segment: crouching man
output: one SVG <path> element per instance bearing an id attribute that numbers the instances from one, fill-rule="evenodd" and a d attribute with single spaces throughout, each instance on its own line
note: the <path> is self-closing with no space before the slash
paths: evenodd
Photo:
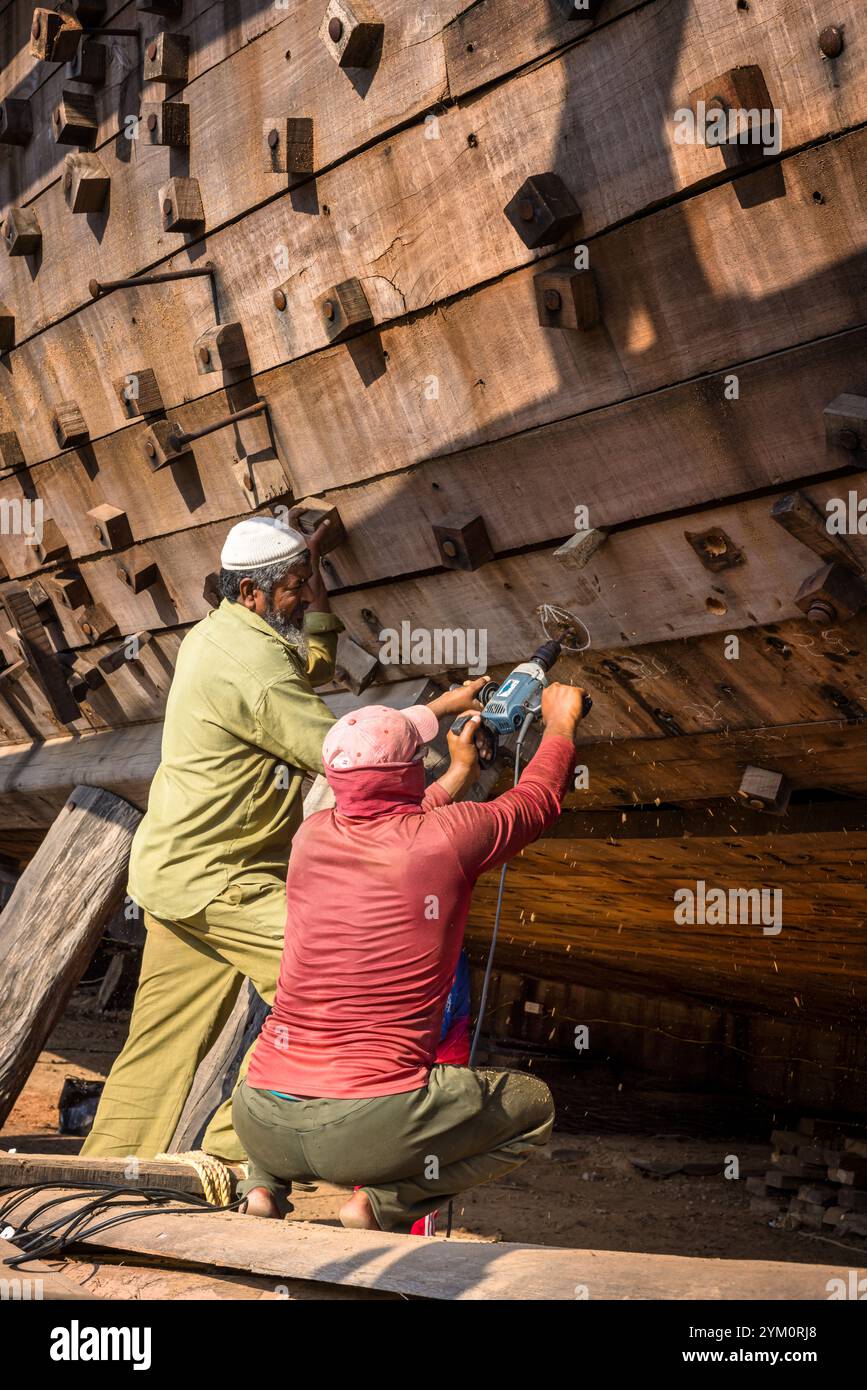
<path id="1" fill-rule="evenodd" d="M 295 837 L 288 872 L 288 916 L 276 1001 L 253 1051 L 247 1079 L 234 1094 L 233 1123 L 250 1159 L 249 1178 L 239 1186 L 251 1213 L 276 1216 L 284 1189 L 293 1179 L 361 1186 L 339 1213 L 343 1226 L 408 1232 L 416 1221 L 461 1192 L 520 1166 L 551 1133 L 555 1111 L 548 1087 L 529 1074 L 434 1064 L 445 1004 L 454 975 L 475 880 L 535 840 L 556 820 L 574 769 L 574 734 L 583 711 L 583 691 L 554 683 L 542 693 L 543 739 L 516 787 L 488 804 L 454 803 L 477 774 L 474 716 L 450 742 L 451 764 L 445 775 L 425 792 L 422 750 L 437 733 L 437 719 L 428 706 L 396 711 L 372 705 L 339 719 L 323 741 L 323 762 L 337 806 L 309 817 Z"/>

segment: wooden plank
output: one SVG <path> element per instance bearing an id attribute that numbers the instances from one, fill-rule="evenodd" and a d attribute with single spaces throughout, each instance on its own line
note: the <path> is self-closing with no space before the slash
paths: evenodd
<path id="1" fill-rule="evenodd" d="M 6 1022 L 0 1042 L 0 1125 L 5 1120 L 39 1053 L 86 966 L 108 918 L 117 906 L 124 889 L 129 848 L 141 814 L 127 803 L 100 789 L 76 786 L 47 837 L 21 877 L 13 895 L 3 911 L 3 929 L 0 935 L 0 1012 Z"/>
<path id="2" fill-rule="evenodd" d="M 165 1188 L 179 1193 L 202 1195 L 203 1189 L 199 1175 L 190 1164 L 154 1159 L 140 1159 L 135 1157 L 113 1158 L 30 1153 L 22 1154 L 0 1153 L 0 1190 L 9 1190 L 42 1183 L 97 1183 L 109 1186 L 149 1186 Z M 235 1179 L 241 1175 L 240 1166 L 229 1165 L 233 1188 Z"/>
<path id="3" fill-rule="evenodd" d="M 443 1239 L 420 1242 L 399 1235 L 338 1230 L 310 1223 L 253 1221 L 231 1212 L 191 1216 L 135 1217 L 82 1242 L 103 1248 L 133 1251 L 263 1274 L 390 1290 L 407 1295 L 460 1301 L 576 1299 L 576 1286 L 583 1285 L 591 1299 L 740 1299 L 799 1300 L 827 1299 L 829 1278 L 848 1280 L 848 1268 L 820 1265 L 693 1258 Z M 36 1200 L 20 1209 L 26 1216 Z"/>
<path id="4" fill-rule="evenodd" d="M 22 1253 L 21 1248 L 6 1240 L 0 1238 L 0 1288 L 3 1301 L 98 1301 L 94 1296 L 62 1273 L 41 1261 L 28 1259 L 23 1265 L 15 1269 L 10 1269 L 6 1262 Z"/>
<path id="5" fill-rule="evenodd" d="M 237 217 L 248 204 L 233 195 L 234 169 L 225 167 L 204 205 L 212 233 L 197 246 L 225 269 L 224 319 L 244 321 L 254 348 L 255 371 L 276 342 L 292 357 L 322 346 L 326 340 L 314 299 L 351 274 L 362 280 L 376 323 L 422 308 L 538 258 L 509 230 L 501 209 L 528 174 L 543 168 L 562 174 L 583 212 L 581 235 L 586 238 L 651 206 L 721 177 L 721 156 L 699 144 L 675 144 L 672 108 L 685 103 L 692 86 L 743 60 L 743 39 L 733 25 L 720 25 L 715 0 L 700 0 L 686 10 L 648 5 L 591 35 L 594 63 L 588 68 L 583 45 L 486 93 L 478 102 L 442 114 L 435 139 L 425 139 L 423 120 L 321 174 L 304 192 L 276 199 L 214 236 L 219 220 Z M 36 202 L 46 241 L 40 274 L 33 282 L 25 265 L 10 265 L 10 289 L 24 338 L 81 305 L 89 277 L 113 278 L 153 264 L 166 246 L 154 197 L 165 179 L 168 155 L 160 146 L 137 150 L 133 168 L 106 146 L 100 153 L 113 179 L 113 211 L 101 243 L 75 235 L 80 281 L 68 274 L 67 239 L 58 253 L 70 221 L 54 187 Z M 831 89 L 809 12 L 790 15 L 784 0 L 775 0 L 761 11 L 750 11 L 750 58 L 764 67 L 773 98 L 785 112 L 785 151 L 864 121 L 864 86 L 855 49 Z M 251 322 L 253 300 L 267 307 L 272 289 L 288 278 L 274 267 L 275 248 L 290 246 L 288 279 L 289 313 Z M 193 129 L 220 129 L 226 100 L 219 67 L 189 90 L 214 86 L 213 108 L 197 113 Z M 856 24 L 857 0 L 845 0 L 837 22 Z M 551 111 L 563 112 L 552 151 Z M 635 90 L 643 91 L 642 120 L 635 120 Z M 456 165 L 460 168 L 461 199 L 454 199 Z M 271 34 L 250 48 L 254 55 L 272 40 Z M 226 128 L 225 143 L 247 138 Z M 256 89 L 251 87 L 248 105 L 257 106 Z M 441 37 L 429 40 L 441 53 Z M 188 263 L 186 251 L 174 263 Z"/>
<path id="6" fill-rule="evenodd" d="M 862 388 L 859 343 L 839 343 L 793 352 L 787 365 L 750 359 L 847 328 L 867 317 L 867 295 L 858 247 L 867 244 L 867 224 L 859 220 L 852 171 L 867 158 L 867 132 L 860 131 L 786 162 L 790 199 L 741 208 L 733 185 L 716 188 L 593 241 L 593 266 L 605 307 L 604 329 L 580 335 L 542 330 L 536 322 L 532 266 L 452 303 L 434 317 L 400 323 L 380 336 L 389 367 L 363 390 L 358 369 L 379 350 L 374 340 L 320 353 L 275 370 L 267 352 L 255 386 L 268 403 L 283 457 L 301 492 L 357 480 L 560 419 L 547 433 L 553 448 L 593 448 L 597 434 L 646 411 L 643 402 L 610 417 L 597 407 L 727 366 L 741 378 L 739 400 L 726 400 L 724 380 L 699 381 L 684 390 L 674 441 L 716 457 L 731 440 L 729 466 L 744 452 L 737 487 L 776 468 L 797 477 L 797 465 L 787 463 L 794 447 L 803 458 L 802 475 L 815 471 L 810 457 L 823 454 L 820 394 Z M 214 378 L 198 375 L 191 344 L 213 314 L 209 284 L 195 279 L 182 287 L 160 286 L 106 297 L 12 353 L 13 371 L 0 378 L 0 402 L 30 464 L 56 457 L 56 442 L 41 397 L 74 398 L 83 372 L 88 376 L 87 418 L 100 471 L 123 478 L 132 441 L 102 440 L 125 423 L 115 385 L 131 371 L 154 364 L 167 406 L 211 392 Z M 805 416 L 788 439 L 789 410 L 760 404 L 771 383 L 796 370 L 807 377 L 788 398 Z M 165 530 L 188 519 L 183 495 L 156 474 L 149 488 L 175 508 L 173 521 L 160 507 L 153 523 Z M 77 456 L 66 453 L 34 479 L 50 506 Z M 209 476 L 222 480 L 220 435 L 197 446 Z M 342 420 L 350 411 L 362 449 L 343 448 Z M 602 451 L 635 452 L 635 428 Z M 535 440 L 508 440 L 527 468 Z M 207 410 L 180 412 L 177 418 L 192 428 L 206 422 Z M 762 459 L 754 466 L 752 438 L 761 411 Z M 673 469 L 646 469 L 655 487 L 664 487 Z M 190 344 L 190 351 L 164 354 L 167 340 Z M 647 441 L 652 448 L 673 428 L 670 421 Z M 727 253 L 734 240 L 742 251 L 736 263 Z M 817 206 L 810 194 L 823 188 L 826 204 Z M 782 421 L 787 433 L 785 449 L 775 436 Z M 717 266 L 711 293 L 705 267 Z M 597 411 L 579 425 L 567 417 Z M 667 405 L 667 398 L 647 403 L 655 411 Z M 429 399 L 429 381 L 436 380 L 437 398 Z M 256 312 L 272 317 L 264 301 Z M 141 424 L 133 430 L 140 450 Z"/>

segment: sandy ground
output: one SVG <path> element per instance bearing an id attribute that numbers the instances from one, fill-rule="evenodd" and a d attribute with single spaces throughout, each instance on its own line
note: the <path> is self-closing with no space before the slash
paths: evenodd
<path id="1" fill-rule="evenodd" d="M 688 1111 L 675 1135 L 668 1115 L 659 1134 L 554 1133 L 550 1144 L 514 1175 L 466 1194 L 454 1207 L 454 1233 L 456 1238 L 528 1242 L 545 1245 L 710 1257 L 830 1263 L 844 1262 L 843 1251 L 863 1252 L 863 1246 L 776 1228 L 749 1215 L 745 1183 L 717 1176 L 652 1178 L 639 1173 L 631 1159 L 720 1163 L 732 1152 L 739 1156 L 742 1178 L 767 1166 L 768 1144 L 690 1136 Z M 76 1153 L 81 1140 L 59 1135 L 57 1103 L 64 1079 L 70 1075 L 88 1079 L 103 1079 L 125 1036 L 128 1015 L 97 1015 L 88 1007 L 73 1003 L 53 1033 L 0 1136 L 0 1149 L 36 1152 Z M 318 1288 L 293 1282 L 277 1287 L 272 1280 L 221 1276 L 216 1272 L 143 1269 L 112 1259 L 68 1261 L 63 1270 L 99 1296 L 115 1298 L 306 1298 L 367 1296 L 362 1291 Z M 334 1223 L 344 1193 L 323 1184 L 312 1191 L 295 1190 L 293 1218 Z"/>

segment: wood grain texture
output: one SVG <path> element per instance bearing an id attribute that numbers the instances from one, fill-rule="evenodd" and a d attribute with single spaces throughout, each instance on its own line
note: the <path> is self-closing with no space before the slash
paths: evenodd
<path id="1" fill-rule="evenodd" d="M 5 1120 L 43 1045 L 86 966 L 104 926 L 123 893 L 130 844 L 141 813 L 120 798 L 96 788 L 76 786 L 41 847 L 21 877 L 13 895 L 3 911 L 0 933 L 0 1016 L 4 1021 L 0 1040 L 0 1125 Z"/>
<path id="2" fill-rule="evenodd" d="M 83 1241 L 103 1248 L 132 1251 L 280 1277 L 290 1277 L 396 1291 L 405 1295 L 461 1301 L 575 1299 L 576 1284 L 585 1284 L 592 1299 L 728 1299 L 811 1300 L 827 1298 L 827 1282 L 832 1276 L 848 1281 L 848 1269 L 825 1265 L 706 1259 L 454 1240 L 415 1241 L 400 1235 L 339 1230 L 306 1222 L 253 1222 L 232 1212 L 192 1216 L 174 1215 L 162 1223 L 138 1216 Z M 32 1198 L 20 1208 L 24 1216 L 38 1203 Z"/>

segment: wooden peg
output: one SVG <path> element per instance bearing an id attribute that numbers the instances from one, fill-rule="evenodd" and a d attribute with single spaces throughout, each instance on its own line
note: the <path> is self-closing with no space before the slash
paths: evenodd
<path id="1" fill-rule="evenodd" d="M 858 613 L 867 601 L 867 586 L 862 579 L 840 563 L 827 563 L 804 581 L 795 597 L 795 604 L 815 623 L 833 624 L 847 621 Z"/>
<path id="2" fill-rule="evenodd" d="M 71 211 L 77 214 L 99 212 L 103 207 L 109 190 L 110 180 L 107 170 L 99 157 L 91 153 L 75 152 L 66 155 L 63 182 L 64 198 Z"/>
<path id="3" fill-rule="evenodd" d="M 74 698 L 81 707 L 88 700 L 92 691 L 101 687 L 105 682 L 105 677 L 98 667 L 90 664 L 78 654 L 73 655 L 64 653 L 63 658 L 67 673 L 67 686 Z"/>
<path id="4" fill-rule="evenodd" d="M 797 540 L 806 546 L 827 563 L 839 562 L 857 574 L 863 573 L 863 565 L 844 538 L 830 532 L 827 526 L 827 518 L 804 493 L 796 492 L 776 500 L 771 510 L 771 518 Z"/>
<path id="5" fill-rule="evenodd" d="M 194 347 L 198 373 L 205 374 L 241 367 L 249 367 L 249 354 L 242 325 L 237 322 L 222 324 L 218 324 L 208 329 L 196 340 Z"/>
<path id="6" fill-rule="evenodd" d="M 371 683 L 378 668 L 378 660 L 363 648 L 344 632 L 338 636 L 335 664 L 335 677 L 347 688 L 355 694 L 360 694 Z"/>
<path id="7" fill-rule="evenodd" d="M 504 209 L 505 215 L 526 246 L 533 249 L 554 243 L 573 231 L 575 223 L 580 216 L 580 209 L 562 179 L 556 173 L 546 172 L 527 178 Z"/>
<path id="8" fill-rule="evenodd" d="M 142 137 L 147 144 L 178 148 L 188 147 L 190 130 L 189 115 L 189 106 L 183 102 L 143 102 L 141 108 L 141 123 Z"/>
<path id="9" fill-rule="evenodd" d="M 52 427 L 59 445 L 63 449 L 78 447 L 88 442 L 90 437 L 88 428 L 77 402 L 72 401 L 58 403 L 52 416 Z"/>
<path id="10" fill-rule="evenodd" d="M 111 649 L 98 659 L 97 666 L 106 675 L 112 674 L 123 667 L 127 662 L 138 659 L 142 648 L 148 645 L 153 640 L 153 634 L 146 630 L 141 630 L 126 637 L 116 646 Z"/>
<path id="11" fill-rule="evenodd" d="M 781 816 L 786 811 L 791 793 L 791 787 L 786 777 L 781 773 L 750 765 L 745 769 L 739 789 L 738 794 L 750 808 Z"/>
<path id="12" fill-rule="evenodd" d="M 32 114 L 29 100 L 11 97 L 7 97 L 0 105 L 0 143 L 21 146 L 28 144 L 32 137 L 33 131 Z"/>
<path id="13" fill-rule="evenodd" d="M 304 536 L 311 536 L 323 522 L 328 519 L 329 525 L 325 532 L 320 550 L 320 555 L 326 555 L 344 543 L 346 539 L 346 534 L 338 508 L 323 499 L 313 497 L 306 499 L 304 510 L 299 513 L 294 524 Z"/>
<path id="14" fill-rule="evenodd" d="M 4 224 L 4 235 L 7 252 L 12 256 L 24 256 L 37 255 L 42 249 L 42 231 L 35 211 L 30 207 L 22 208 L 12 207 L 7 212 Z"/>
<path id="15" fill-rule="evenodd" d="M 7 470 L 15 469 L 24 466 L 25 460 L 17 432 L 9 431 L 0 433 L 0 469 Z"/>
<path id="16" fill-rule="evenodd" d="M 107 549 L 112 550 L 126 548 L 134 542 L 127 515 L 124 511 L 110 504 L 104 503 L 90 510 L 86 514 L 91 520 L 97 543 Z"/>
<path id="17" fill-rule="evenodd" d="M 162 215 L 164 231 L 177 233 L 198 232 L 204 228 L 205 218 L 199 183 L 195 178 L 174 176 L 159 191 L 159 204 Z"/>
<path id="18" fill-rule="evenodd" d="M 43 521 L 41 538 L 34 548 L 37 557 L 41 564 L 48 564 L 69 558 L 70 553 L 68 544 L 59 527 L 53 519 L 47 519 Z"/>
<path id="19" fill-rule="evenodd" d="M 88 587 L 79 570 L 72 568 L 58 570 L 49 576 L 46 581 L 55 597 L 65 608 L 72 610 L 89 605 L 92 601 Z"/>
<path id="20" fill-rule="evenodd" d="M 148 41 L 145 49 L 144 80 L 163 83 L 186 82 L 188 77 L 190 42 L 189 35 L 161 31 Z"/>
<path id="21" fill-rule="evenodd" d="M 863 452 L 867 444 L 867 398 L 844 392 L 826 407 L 823 414 L 827 444 L 834 450 L 839 451 L 841 462 L 860 466 Z"/>
<path id="22" fill-rule="evenodd" d="M 553 557 L 567 568 L 576 569 L 583 569 L 608 538 L 608 532 L 600 527 L 576 532 L 569 540 L 553 552 Z"/>
<path id="23" fill-rule="evenodd" d="M 471 518 L 454 520 L 433 525 L 433 531 L 440 553 L 442 564 L 448 568 L 466 571 L 473 571 L 494 558 L 494 554 L 483 517 L 478 516 Z"/>
<path id="24" fill-rule="evenodd" d="M 315 300 L 315 306 L 330 342 L 335 343 L 343 341 L 371 327 L 373 323 L 372 313 L 362 285 L 357 278 L 351 278 L 333 287 Z"/>
<path id="25" fill-rule="evenodd" d="M 130 588 L 133 593 L 138 594 L 157 584 L 162 580 L 157 564 L 140 560 L 117 565 L 116 569 L 117 577 Z"/>
<path id="26" fill-rule="evenodd" d="M 543 272 L 533 277 L 539 323 L 544 327 L 569 330 L 588 330 L 596 326 L 600 319 L 598 295 L 595 277 L 591 269 L 577 270 L 569 266 L 560 266 Z"/>
<path id="27" fill-rule="evenodd" d="M 118 632 L 117 624 L 110 614 L 98 603 L 87 607 L 76 614 L 76 621 L 83 635 L 92 644 L 102 641 Z"/>
<path id="28" fill-rule="evenodd" d="M 59 64 L 72 61 L 83 36 L 82 24 L 72 14 L 61 14 L 45 8 L 35 8 L 33 16 L 29 46 L 30 54 L 40 60 Z"/>
<path id="29" fill-rule="evenodd" d="M 319 31 L 319 36 L 338 65 L 343 68 L 368 68 L 373 64 L 384 34 L 384 25 L 368 5 L 352 0 L 351 4 L 344 0 L 330 0 Z"/>
<path id="30" fill-rule="evenodd" d="M 15 315 L 4 305 L 0 304 L 0 352 L 10 351 L 15 345 Z"/>
<path id="31" fill-rule="evenodd" d="M 95 87 L 102 87 L 105 82 L 107 67 L 107 49 L 103 44 L 91 39 L 85 38 L 80 44 L 69 68 L 70 76 L 75 81 Z"/>
<path id="32" fill-rule="evenodd" d="M 72 89 L 63 89 L 60 100 L 52 115 L 52 133 L 56 143 L 90 148 L 95 142 L 98 131 L 98 120 L 95 95 Z"/>
<path id="33" fill-rule="evenodd" d="M 708 148 L 721 148 L 740 162 L 751 163 L 763 157 L 763 138 L 774 139 L 774 110 L 762 70 L 758 65 L 745 65 L 728 70 L 690 92 L 689 104 L 694 117 L 699 138 Z M 753 116 L 761 123 L 758 132 L 749 122 Z"/>
<path id="34" fill-rule="evenodd" d="M 164 403 L 154 370 L 149 367 L 143 367 L 137 371 L 126 374 L 117 384 L 117 391 L 126 414 L 131 418 L 160 413 L 164 410 Z"/>
<path id="35" fill-rule="evenodd" d="M 312 174 L 314 169 L 313 146 L 313 119 L 306 117 L 282 117 L 275 119 L 266 120 L 263 124 L 264 166 L 265 172 L 281 173 L 299 177 Z"/>

